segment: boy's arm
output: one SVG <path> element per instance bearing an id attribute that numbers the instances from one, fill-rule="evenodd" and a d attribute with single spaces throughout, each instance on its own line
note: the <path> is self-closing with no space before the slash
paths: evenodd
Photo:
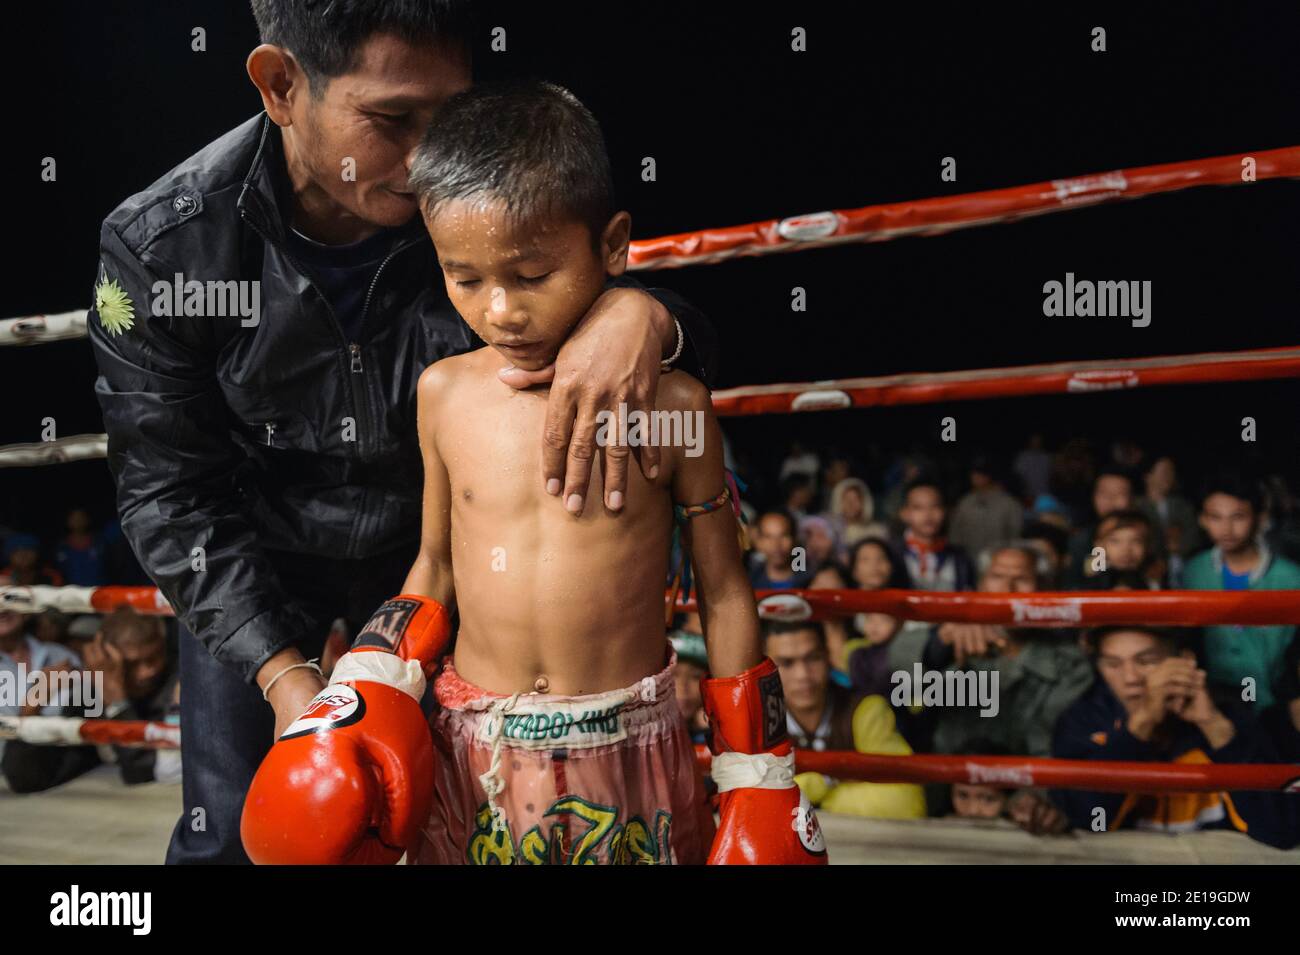
<path id="1" fill-rule="evenodd" d="M 711 673 L 701 684 L 702 701 L 711 726 L 712 776 L 720 796 L 720 822 L 708 861 L 712 864 L 826 864 L 825 844 L 811 804 L 795 783 L 793 743 L 789 737 L 779 672 L 771 660 L 762 656 L 756 602 L 742 564 L 734 513 L 730 501 L 712 511 L 686 520 L 682 540 L 694 563 Z M 672 484 L 674 501 L 687 506 L 714 500 L 725 487 L 720 431 L 705 388 L 687 378 L 672 385 L 683 388 L 693 420 L 701 423 L 699 444 L 678 454 Z"/>
<path id="2" fill-rule="evenodd" d="M 758 665 L 761 655 L 756 600 L 743 565 L 738 539 L 737 522 L 731 501 L 711 512 L 688 519 L 683 526 L 683 543 L 692 560 L 711 672 L 714 677 L 732 677 Z M 726 486 L 723 461 L 722 435 L 706 389 L 693 380 L 685 388 L 691 397 L 686 412 L 702 422 L 697 447 L 680 450 L 672 482 L 673 501 L 678 504 L 693 505 L 713 500 Z M 686 452 L 699 450 L 697 456 L 688 456 Z"/>
<path id="3" fill-rule="evenodd" d="M 435 424 L 448 387 L 448 373 L 435 363 L 421 374 L 417 391 L 417 426 L 425 476 L 422 509 L 422 524 L 420 550 L 403 586 L 403 593 L 425 596 L 436 600 L 450 611 L 454 604 L 450 535 L 451 498 L 448 474 L 437 446 Z"/>

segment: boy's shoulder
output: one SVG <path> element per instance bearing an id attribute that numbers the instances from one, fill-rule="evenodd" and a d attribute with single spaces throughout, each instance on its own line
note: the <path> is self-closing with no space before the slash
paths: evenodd
<path id="1" fill-rule="evenodd" d="M 421 374 L 418 383 L 418 394 L 421 401 L 438 400 L 457 383 L 464 380 L 476 370 L 477 364 L 483 357 L 478 353 L 482 349 L 443 358 L 427 366 Z"/>

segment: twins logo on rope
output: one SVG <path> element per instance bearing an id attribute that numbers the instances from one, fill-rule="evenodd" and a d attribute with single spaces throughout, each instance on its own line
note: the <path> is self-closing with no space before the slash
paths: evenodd
<path id="1" fill-rule="evenodd" d="M 633 816 L 624 823 L 619 823 L 620 808 L 600 805 L 575 796 L 566 796 L 553 803 L 543 815 L 550 821 L 544 833 L 541 824 L 532 826 L 516 844 L 508 823 L 504 829 L 493 832 L 491 812 L 486 802 L 479 807 L 475 819 L 476 827 L 467 846 L 467 862 L 476 865 L 592 865 L 600 863 L 619 865 L 672 865 L 669 837 L 671 814 L 663 810 L 657 811 L 652 826 L 639 816 Z"/>

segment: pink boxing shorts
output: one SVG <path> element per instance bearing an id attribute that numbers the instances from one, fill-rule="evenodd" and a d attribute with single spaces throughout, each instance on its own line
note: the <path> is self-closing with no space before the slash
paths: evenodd
<path id="1" fill-rule="evenodd" d="M 703 864 L 709 852 L 716 827 L 691 742 L 675 698 L 672 659 L 664 670 L 627 689 L 576 697 L 531 693 L 512 698 L 473 686 L 460 677 L 449 658 L 433 683 L 438 706 L 430 720 L 437 753 L 433 812 L 407 857 L 412 864 Z"/>

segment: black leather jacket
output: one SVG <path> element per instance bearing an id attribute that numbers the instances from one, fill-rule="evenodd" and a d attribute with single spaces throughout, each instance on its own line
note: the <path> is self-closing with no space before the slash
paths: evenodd
<path id="1" fill-rule="evenodd" d="M 227 133 L 114 210 L 102 225 L 99 282 L 116 279 L 134 304 L 134 328 L 110 336 L 93 307 L 88 326 L 100 373 L 95 386 L 104 417 L 122 527 L 142 565 L 190 630 L 221 660 L 250 680 L 265 660 L 283 648 L 323 635 L 331 615 L 345 614 L 318 601 L 309 611 L 286 581 L 285 564 L 301 554 L 321 583 L 326 591 L 388 554 L 413 555 L 421 517 L 422 466 L 416 434 L 415 399 L 418 376 L 431 362 L 481 345 L 446 299 L 431 242 L 418 218 L 401 231 L 368 291 L 361 335 L 349 342 L 330 305 L 286 250 L 284 239 L 290 187 L 278 128 L 261 114 Z M 260 321 L 246 328 L 239 317 L 151 317 L 155 282 L 171 283 L 178 272 L 185 281 L 260 280 Z M 681 321 L 687 341 L 679 366 L 707 382 L 717 353 L 713 331 L 704 317 L 667 290 L 650 290 Z M 390 570 L 375 595 L 402 583 Z"/>

